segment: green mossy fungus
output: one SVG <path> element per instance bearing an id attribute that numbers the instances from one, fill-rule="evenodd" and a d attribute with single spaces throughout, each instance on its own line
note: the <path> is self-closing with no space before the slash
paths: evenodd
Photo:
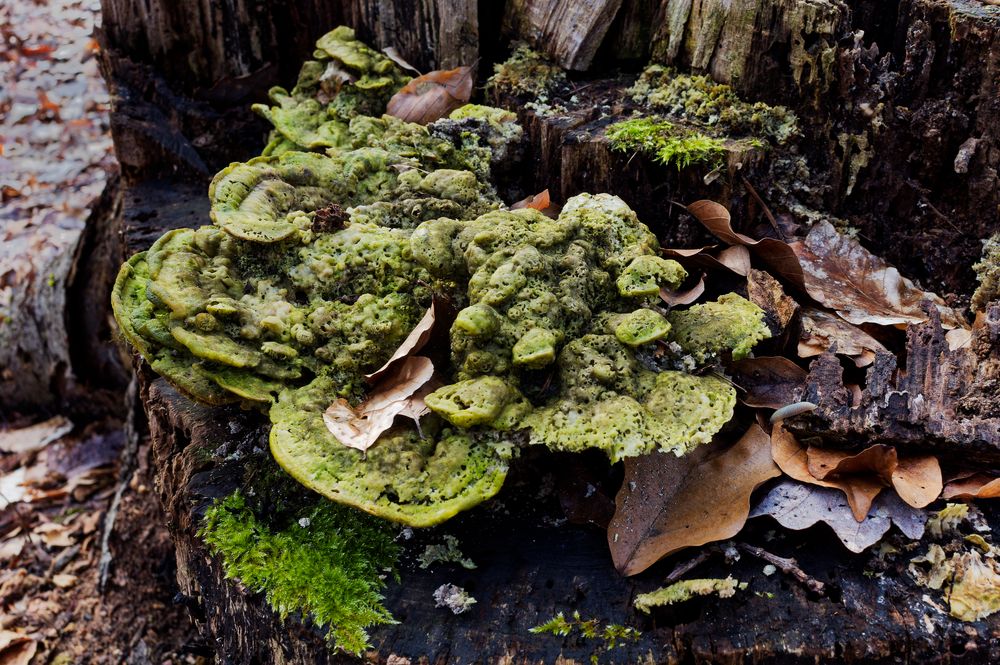
<path id="1" fill-rule="evenodd" d="M 237 492 L 211 506 L 206 513 L 200 535 L 212 551 L 221 556 L 227 577 L 238 579 L 251 591 L 264 593 L 269 604 L 283 618 L 293 613 L 301 613 L 327 632 L 330 645 L 356 655 L 370 647 L 366 628 L 395 622 L 382 603 L 386 577 L 395 567 L 399 549 L 393 542 L 393 530 L 386 523 L 363 517 L 345 507 L 325 502 L 297 510 L 282 526 L 275 526 L 273 517 L 265 520 L 258 516 L 241 493 Z"/>
<path id="2" fill-rule="evenodd" d="M 660 289 L 677 289 L 687 276 L 680 264 L 660 257 L 657 239 L 622 200 L 606 194 L 573 196 L 554 220 L 533 209 L 504 210 L 490 182 L 491 163 L 520 142 L 522 133 L 510 112 L 470 104 L 426 128 L 382 115 L 387 97 L 407 80 L 394 63 L 356 41 L 348 29 L 338 29 L 318 41 L 317 59 L 306 63 L 292 93 L 275 92 L 279 106 L 259 110 L 273 121 L 277 133 L 263 156 L 224 168 L 210 186 L 214 226 L 171 231 L 123 266 L 113 294 L 114 311 L 126 339 L 170 382 L 196 399 L 213 404 L 240 402 L 270 414 L 273 457 L 301 484 L 329 498 L 383 518 L 415 526 L 434 525 L 495 495 L 502 485 L 518 441 L 566 451 L 599 448 L 613 460 L 658 450 L 681 454 L 710 439 L 732 416 L 736 393 L 723 380 L 679 371 L 680 359 L 663 372 L 663 349 L 682 349 L 686 362 L 710 363 L 727 354 L 741 358 L 768 333 L 759 307 L 733 294 L 685 311 L 657 312 Z M 398 424 L 365 453 L 342 444 L 323 424 L 324 409 L 338 397 L 359 405 L 372 389 L 364 376 L 385 364 L 438 296 L 456 306 L 457 315 L 450 331 L 450 362 L 436 368 L 445 385 L 425 398 L 432 412 L 419 423 Z M 278 113 L 292 99 L 295 113 Z"/>

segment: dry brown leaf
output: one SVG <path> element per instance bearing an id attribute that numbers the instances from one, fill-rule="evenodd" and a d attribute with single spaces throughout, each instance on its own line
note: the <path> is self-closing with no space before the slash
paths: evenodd
<path id="1" fill-rule="evenodd" d="M 391 427 L 396 416 L 403 415 L 417 419 L 421 408 L 413 403 L 413 398 L 432 380 L 434 369 L 431 359 L 421 356 L 407 356 L 390 375 L 384 378 L 365 402 L 355 408 L 342 398 L 338 399 L 324 412 L 323 419 L 328 429 L 343 445 L 363 451 L 375 444 L 381 434 Z"/>
<path id="2" fill-rule="evenodd" d="M 672 307 L 676 306 L 687 305 L 695 302 L 705 291 L 705 287 L 704 274 L 701 274 L 697 283 L 692 287 L 683 291 L 677 292 L 660 287 L 660 297 L 664 302 Z"/>
<path id="3" fill-rule="evenodd" d="M 61 573 L 53 575 L 52 582 L 56 587 L 64 589 L 72 587 L 77 583 L 78 579 L 76 575 L 64 573 Z"/>
<path id="4" fill-rule="evenodd" d="M 780 338 L 798 313 L 799 305 L 795 300 L 786 294 L 780 283 L 775 278 L 765 271 L 751 269 L 747 275 L 747 291 L 749 300 L 765 311 L 765 321 L 771 331 L 773 338 Z"/>
<path id="5" fill-rule="evenodd" d="M 715 271 L 719 270 L 732 272 L 745 277 L 751 268 L 750 254 L 746 247 L 740 245 L 729 247 L 721 247 L 716 245 L 693 249 L 673 249 L 667 248 L 660 250 L 665 257 L 677 260 L 687 267 L 695 267 Z"/>
<path id="6" fill-rule="evenodd" d="M 616 498 L 616 510 L 608 529 L 609 545 L 616 568 L 627 576 L 639 573 L 667 555 L 680 549 L 728 538 L 738 533 L 747 519 L 751 494 L 762 482 L 781 474 L 771 458 L 768 436 L 756 423 L 731 447 L 722 449 L 712 444 L 700 447 L 680 458 L 664 452 L 626 459 L 624 483 Z"/>
<path id="7" fill-rule="evenodd" d="M 410 71 L 420 76 L 420 71 L 404 59 L 395 47 L 390 46 L 382 49 L 382 52 L 391 60 L 403 69 Z"/>
<path id="8" fill-rule="evenodd" d="M 893 326 L 927 321 L 927 316 L 921 307 L 923 301 L 930 300 L 941 313 L 942 323 L 947 329 L 965 327 L 958 315 L 937 295 L 917 288 L 910 280 L 901 276 L 896 268 L 871 253 L 856 240 L 840 234 L 829 222 L 821 221 L 815 224 L 802 242 L 790 243 L 802 268 L 806 292 L 813 298 L 825 306 L 835 310 L 844 319 L 853 324 L 871 323 Z"/>
<path id="9" fill-rule="evenodd" d="M 939 462 L 935 456 L 918 456 L 899 459 L 898 464 L 892 475 L 892 484 L 900 498 L 908 504 L 916 508 L 922 508 L 928 505 L 940 496 L 943 488 L 942 474 Z"/>
<path id="10" fill-rule="evenodd" d="M 711 232 L 726 243 L 735 246 L 744 246 L 756 255 L 775 274 L 779 276 L 795 287 L 802 288 L 804 282 L 802 268 L 790 244 L 773 238 L 765 238 L 758 240 L 732 230 L 731 217 L 728 210 L 720 204 L 709 200 L 699 200 L 687 206 L 688 211 L 693 215 Z"/>
<path id="11" fill-rule="evenodd" d="M 870 473 L 878 477 L 887 485 L 891 484 L 892 475 L 898 464 L 898 457 L 895 448 L 882 444 L 875 444 L 857 453 L 811 446 L 807 447 L 807 465 L 810 473 L 819 480 L 824 480 L 831 476 L 839 476 Z"/>
<path id="12" fill-rule="evenodd" d="M 886 348 L 873 337 L 860 328 L 828 312 L 812 307 L 804 307 L 801 311 L 802 330 L 798 347 L 798 354 L 802 359 L 819 355 L 836 345 L 836 354 L 850 357 L 858 368 L 870 365 L 874 360 L 877 352 L 889 353 Z"/>
<path id="13" fill-rule="evenodd" d="M 371 384 L 376 383 L 398 366 L 403 359 L 421 350 L 427 343 L 431 337 L 437 316 L 437 303 L 434 301 L 420 320 L 386 363 L 376 371 L 365 376 L 366 380 Z"/>
<path id="14" fill-rule="evenodd" d="M 6 630 L 0 630 L 0 665 L 28 665 L 37 650 L 37 642 L 32 637 L 17 632 Z"/>
<path id="15" fill-rule="evenodd" d="M 551 206 L 550 191 L 546 189 L 536 195 L 530 195 L 510 206 L 510 210 L 528 208 L 543 211 L 547 209 Z"/>
<path id="16" fill-rule="evenodd" d="M 414 78 L 395 94 L 390 100 L 387 106 L 387 114 L 407 121 L 424 125 L 447 116 L 452 111 L 468 103 L 471 96 L 473 84 L 473 72 L 471 67 L 464 66 L 449 70 L 439 70 Z"/>
<path id="17" fill-rule="evenodd" d="M 955 499 L 983 499 L 1000 497 L 1000 478 L 984 473 L 976 473 L 968 476 L 950 480 L 944 488 L 941 497 L 948 500 Z"/>
<path id="18" fill-rule="evenodd" d="M 866 475 L 828 480 L 817 479 L 809 470 L 807 451 L 781 423 L 775 423 L 771 433 L 772 456 L 775 462 L 786 475 L 801 482 L 840 490 L 845 494 L 856 521 L 862 521 L 868 513 L 874 500 L 886 485 L 871 475 Z"/>
<path id="19" fill-rule="evenodd" d="M 808 372 L 787 358 L 764 356 L 762 357 L 748 358 L 730 363 L 727 368 L 735 384 L 746 393 L 740 398 L 747 406 L 776 409 L 798 401 L 805 385 Z"/>

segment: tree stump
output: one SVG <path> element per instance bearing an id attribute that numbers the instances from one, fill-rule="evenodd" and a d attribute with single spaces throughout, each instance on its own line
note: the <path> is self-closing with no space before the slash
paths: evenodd
<path id="1" fill-rule="evenodd" d="M 505 54 L 496 26 L 509 38 L 532 40 L 568 68 L 592 71 L 571 77 L 565 110 L 544 114 L 525 108 L 522 99 L 497 93 L 492 102 L 517 109 L 528 134 L 528 162 L 508 187 L 528 194 L 548 187 L 557 201 L 582 191 L 605 191 L 622 196 L 667 242 L 694 246 L 710 239 L 670 203 L 711 196 L 749 215 L 760 210 L 740 179 L 746 176 L 779 213 L 839 217 L 857 228 L 868 246 L 926 284 L 967 298 L 979 240 L 1000 229 L 1000 9 L 974 0 L 903 0 L 890 6 L 867 1 L 799 0 L 573 2 L 520 0 L 491 6 L 454 0 L 261 3 L 205 13 L 192 2 L 105 0 L 104 68 L 116 100 L 111 123 L 124 174 L 124 255 L 143 249 L 169 228 L 203 225 L 208 219 L 207 182 L 214 170 L 258 152 L 267 128 L 247 110 L 273 83 L 288 83 L 316 37 L 341 22 L 381 47 L 394 46 L 417 67 L 452 66 L 478 57 L 481 80 Z M 1000 619 L 965 624 L 933 609 L 901 571 L 873 572 L 874 555 L 848 555 L 822 526 L 773 538 L 767 520 L 753 520 L 740 538 L 797 560 L 808 574 L 826 583 L 828 593 L 818 597 L 790 578 L 760 574 L 763 562 L 745 554 L 733 564 L 710 558 L 697 574 L 751 580 L 749 590 L 731 599 L 702 598 L 645 617 L 632 610 L 633 596 L 659 586 L 672 565 L 695 556 L 684 552 L 631 579 L 614 571 L 603 529 L 567 521 L 552 480 L 568 460 L 542 454 L 520 460 L 499 497 L 447 524 L 479 569 L 405 567 L 386 593 L 386 606 L 401 623 L 372 630 L 371 663 L 588 662 L 744 662 L 750 659 L 803 662 L 821 659 L 995 662 L 1000 659 Z M 267 463 L 266 420 L 244 411 L 194 404 L 138 363 L 142 400 L 149 421 L 158 491 L 177 550 L 178 578 L 187 605 L 221 662 L 353 662 L 330 651 L 321 632 L 300 616 L 281 621 L 262 598 L 229 578 L 195 533 L 208 504 L 238 488 L 248 467 Z M 800 114 L 803 136 L 792 153 L 747 158 L 713 180 L 612 151 L 603 130 L 633 106 L 623 95 L 647 57 L 726 80 L 748 99 L 785 104 Z M 561 610 L 642 629 L 642 637 L 611 649 L 597 641 L 529 632 Z M 867 434 L 833 401 L 806 422 L 835 436 Z M 447 581 L 465 587 L 479 602 L 461 616 L 433 606 L 432 592 Z M 998 398 L 995 383 L 971 406 L 974 415 L 995 419 L 989 397 Z M 1000 460 L 984 433 L 974 449 L 991 464 Z M 403 543 L 408 552 L 419 552 L 434 530 Z M 581 27 L 546 20 L 584 11 Z M 989 524 L 1000 529 L 1000 513 L 988 508 Z M 933 442 L 939 452 L 954 442 L 946 437 Z M 825 380 L 818 360 L 812 384 Z M 914 439 L 925 444 L 917 417 Z M 804 184 L 794 191 L 786 185 L 795 177 Z"/>

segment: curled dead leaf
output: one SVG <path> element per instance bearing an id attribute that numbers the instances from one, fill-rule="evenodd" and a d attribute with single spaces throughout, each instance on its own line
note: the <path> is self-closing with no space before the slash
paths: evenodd
<path id="1" fill-rule="evenodd" d="M 717 245 L 713 245 L 695 249 L 673 249 L 667 248 L 660 250 L 665 257 L 675 259 L 687 267 L 697 267 L 705 270 L 716 271 L 728 271 L 745 277 L 751 269 L 750 254 L 746 247 L 740 245 L 728 247 L 721 247 Z"/>
<path id="2" fill-rule="evenodd" d="M 779 409 L 785 405 L 797 402 L 802 393 L 808 372 L 787 358 L 764 356 L 735 361 L 727 366 L 735 384 L 745 392 L 740 398 L 748 407 Z"/>
<path id="3" fill-rule="evenodd" d="M 395 94 L 390 100 L 387 106 L 386 113 L 406 121 L 424 125 L 447 116 L 452 111 L 468 103 L 471 96 L 473 85 L 473 71 L 471 67 L 464 66 L 449 70 L 437 70 L 414 78 Z"/>
<path id="4" fill-rule="evenodd" d="M 714 235 L 732 246 L 744 246 L 759 258 L 775 274 L 797 288 L 803 288 L 803 273 L 797 257 L 790 244 L 774 238 L 765 238 L 757 240 L 733 230 L 729 211 L 719 203 L 707 200 L 699 200 L 687 206 L 688 211 Z"/>
<path id="5" fill-rule="evenodd" d="M 386 363 L 378 369 L 365 377 L 370 384 L 376 383 L 399 365 L 403 359 L 421 350 L 430 340 L 437 317 L 437 303 L 435 300 L 421 319 L 404 340 Z"/>
<path id="6" fill-rule="evenodd" d="M 877 340 L 860 328 L 830 313 L 814 307 L 804 307 L 801 311 L 801 323 L 802 329 L 798 346 L 798 354 L 802 359 L 819 355 L 835 346 L 837 354 L 850 357 L 857 367 L 869 366 L 874 360 L 878 352 L 888 353 L 887 349 Z"/>
<path id="7" fill-rule="evenodd" d="M 983 499 L 1000 497 L 1000 478 L 987 473 L 976 473 L 971 475 L 950 480 L 945 486 L 942 493 L 942 498 L 949 500 L 954 499 Z"/>
<path id="8" fill-rule="evenodd" d="M 356 408 L 342 398 L 335 401 L 322 415 L 328 430 L 344 445 L 364 452 L 375 444 L 382 433 L 389 429 L 397 416 L 406 416 L 418 421 L 427 412 L 422 398 L 431 390 L 424 390 L 433 379 L 434 369 L 431 359 L 420 356 L 407 356 L 390 375 L 385 376 L 366 401 Z"/>
<path id="9" fill-rule="evenodd" d="M 529 208 L 541 211 L 548 209 L 551 205 L 549 190 L 546 189 L 541 192 L 533 195 L 530 195 L 523 199 L 514 203 L 510 207 L 511 210 Z"/>
<path id="10" fill-rule="evenodd" d="M 801 266 L 806 292 L 818 302 L 834 310 L 847 321 L 854 324 L 871 323 L 890 326 L 924 322 L 928 318 L 921 305 L 924 300 L 931 301 L 941 314 L 942 324 L 948 329 L 965 327 L 959 316 L 937 295 L 920 289 L 910 280 L 901 276 L 897 269 L 864 248 L 857 240 L 841 234 L 829 222 L 821 221 L 813 226 L 803 241 L 790 244 Z"/>
<path id="11" fill-rule="evenodd" d="M 660 292 L 660 296 L 663 301 L 671 307 L 692 304 L 705 292 L 705 285 L 704 274 L 701 274 L 696 284 L 690 288 L 683 291 L 672 291 L 661 287 Z"/>
<path id="12" fill-rule="evenodd" d="M 9 630 L 0 630 L 0 665 L 28 665 L 37 651 L 37 643 L 35 639 L 27 635 Z"/>
<path id="13" fill-rule="evenodd" d="M 725 449 L 713 444 L 699 447 L 682 457 L 661 453 L 626 459 L 624 484 L 616 497 L 616 510 L 608 528 L 608 542 L 616 568 L 627 576 L 641 572 L 662 558 L 680 549 L 728 538 L 739 532 L 748 517 L 751 493 L 761 484 L 780 473 L 771 458 L 768 435 L 755 423 L 734 445 Z"/>

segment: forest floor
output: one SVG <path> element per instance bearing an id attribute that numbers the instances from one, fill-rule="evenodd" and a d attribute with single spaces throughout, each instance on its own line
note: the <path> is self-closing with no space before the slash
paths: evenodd
<path id="1" fill-rule="evenodd" d="M 120 454 L 126 443 L 121 422 L 72 423 L 59 414 L 35 414 L 46 421 L 24 429 L 24 419 L 0 413 L 0 664 L 53 663 L 192 663 L 205 661 L 205 649 L 197 643 L 187 610 L 173 602 L 176 591 L 173 548 L 151 486 L 147 446 L 139 446 L 137 470 L 120 481 Z M 0 4 L 0 178 L 3 205 L 0 209 L 0 315 L 16 280 L 31 278 L 52 254 L 74 251 L 90 209 L 116 167 L 108 124 L 110 100 L 99 71 L 94 30 L 99 21 L 99 0 L 8 0 Z M 105 529 L 119 482 L 123 483 L 121 502 L 105 545 Z M 101 589 L 101 557 L 110 557 L 109 573 Z M 49 280 L 62 282 L 64 276 L 50 276 Z"/>

